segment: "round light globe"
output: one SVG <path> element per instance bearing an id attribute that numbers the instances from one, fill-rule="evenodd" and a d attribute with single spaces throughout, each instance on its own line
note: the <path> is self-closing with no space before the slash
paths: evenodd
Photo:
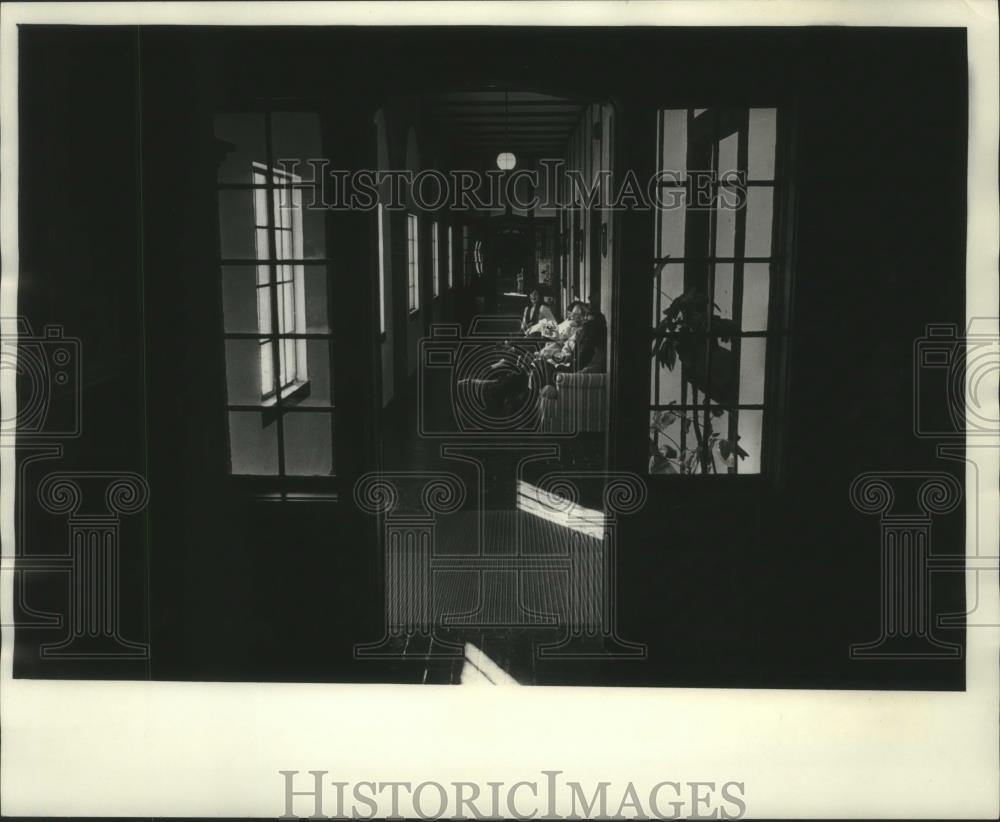
<path id="1" fill-rule="evenodd" d="M 496 159 L 497 167 L 501 170 L 507 171 L 513 169 L 516 164 L 516 158 L 514 154 L 509 152 L 503 152 L 498 155 Z"/>

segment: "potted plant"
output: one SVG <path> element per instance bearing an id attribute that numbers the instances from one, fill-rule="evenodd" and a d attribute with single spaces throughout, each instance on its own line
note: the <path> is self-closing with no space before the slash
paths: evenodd
<path id="1" fill-rule="evenodd" d="M 654 332 L 652 355 L 661 367 L 672 371 L 680 360 L 684 380 L 704 396 L 708 414 L 701 415 L 672 407 L 654 413 L 650 427 L 650 474 L 676 474 L 710 473 L 716 470 L 715 452 L 729 465 L 749 455 L 735 441 L 731 441 L 712 429 L 712 419 L 721 415 L 725 407 L 737 404 L 738 374 L 733 352 L 719 343 L 731 341 L 740 331 L 736 323 L 716 313 L 717 305 L 709 306 L 709 299 L 697 289 L 691 289 L 671 300 Z"/>

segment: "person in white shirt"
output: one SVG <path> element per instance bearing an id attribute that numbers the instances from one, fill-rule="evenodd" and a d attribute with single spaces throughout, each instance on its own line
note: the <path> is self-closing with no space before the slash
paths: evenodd
<path id="1" fill-rule="evenodd" d="M 542 295 L 537 287 L 532 289 L 529 295 L 529 303 L 526 307 L 522 316 L 521 331 L 526 334 L 530 333 L 541 322 L 546 321 L 554 323 L 555 319 L 553 312 L 542 300 Z"/>

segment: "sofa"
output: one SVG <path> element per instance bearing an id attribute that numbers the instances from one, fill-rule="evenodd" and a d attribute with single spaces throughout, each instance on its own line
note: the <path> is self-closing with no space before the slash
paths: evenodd
<path id="1" fill-rule="evenodd" d="M 543 431 L 554 433 L 606 432 L 608 424 L 608 374 L 579 372 L 557 374 L 555 385 L 545 386 L 540 393 L 539 402 L 540 426 Z"/>

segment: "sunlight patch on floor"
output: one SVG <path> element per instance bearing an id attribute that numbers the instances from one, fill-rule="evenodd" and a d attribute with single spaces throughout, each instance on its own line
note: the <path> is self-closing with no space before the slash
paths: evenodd
<path id="1" fill-rule="evenodd" d="M 518 682 L 505 672 L 482 651 L 472 643 L 466 642 L 464 649 L 464 661 L 460 679 L 460 685 L 518 686 Z"/>
<path id="2" fill-rule="evenodd" d="M 564 499 L 523 480 L 519 480 L 517 490 L 517 509 L 599 540 L 604 538 L 606 519 L 602 511 L 591 509 Z"/>

